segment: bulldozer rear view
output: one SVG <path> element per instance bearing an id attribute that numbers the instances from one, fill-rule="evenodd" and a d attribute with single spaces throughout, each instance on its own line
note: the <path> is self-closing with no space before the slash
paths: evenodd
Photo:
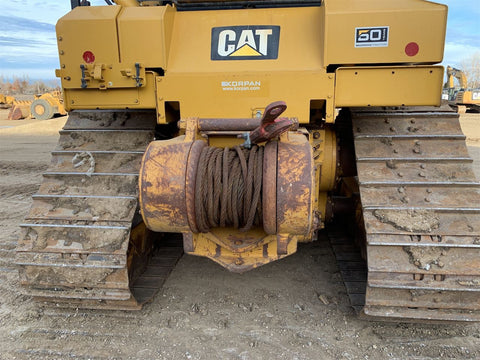
<path id="1" fill-rule="evenodd" d="M 23 225 L 16 256 L 22 285 L 37 299 L 67 306 L 112 309 L 138 309 L 156 293 L 183 252 L 205 257 L 234 272 L 245 272 L 296 253 L 299 243 L 316 241 L 319 230 L 328 234 L 353 305 L 360 311 L 374 318 L 479 321 L 480 262 L 479 184 L 475 178 L 457 114 L 440 106 L 443 77 L 442 61 L 447 17 L 447 6 L 420 0 L 349 0 L 157 1 L 117 0 L 113 6 L 77 6 L 58 21 L 56 28 L 60 62 L 56 75 L 61 79 L 68 118 L 43 181 Z M 359 242 L 354 261 L 342 253 L 353 236 Z"/>

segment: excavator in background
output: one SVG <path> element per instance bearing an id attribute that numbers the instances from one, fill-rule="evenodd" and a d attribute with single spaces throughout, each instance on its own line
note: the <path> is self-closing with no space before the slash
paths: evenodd
<path id="1" fill-rule="evenodd" d="M 480 112 L 480 89 L 474 89 L 468 88 L 468 79 L 463 71 L 449 66 L 447 66 L 446 74 L 447 78 L 447 82 L 444 85 L 444 89 L 442 95 L 442 99 L 447 100 L 450 106 L 460 113 L 465 113 L 467 110 L 476 112 Z M 459 87 L 456 87 L 454 79 L 458 79 Z"/>
<path id="2" fill-rule="evenodd" d="M 81 6 L 89 3 L 72 0 L 73 10 L 59 20 L 56 27 L 60 68 L 55 73 L 61 79 L 68 118 L 52 156 L 52 161 L 23 225 L 16 253 L 21 285 L 37 300 L 63 306 L 105 309 L 139 309 L 156 294 L 182 253 L 206 257 L 232 272 L 247 272 L 294 254 L 300 244 L 328 237 L 353 306 L 371 319 L 480 321 L 480 188 L 472 167 L 457 113 L 440 106 L 444 70 L 442 66 L 447 14 L 447 6 L 420 0 L 243 0 L 223 1 L 180 0 L 166 1 L 117 0 L 108 6 Z"/>
<path id="3" fill-rule="evenodd" d="M 52 118 L 56 114 L 63 115 L 67 114 L 64 107 L 61 91 L 58 90 L 40 95 L 35 95 L 33 101 L 29 100 L 18 100 L 14 99 L 12 102 L 12 106 L 7 118 L 9 120 L 18 120 L 26 118 L 34 118 L 40 120 L 47 120 Z"/>

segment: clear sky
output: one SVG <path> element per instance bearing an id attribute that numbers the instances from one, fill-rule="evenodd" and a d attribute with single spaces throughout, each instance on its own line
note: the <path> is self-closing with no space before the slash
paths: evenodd
<path id="1" fill-rule="evenodd" d="M 58 18 L 70 10 L 70 0 L 0 0 L 0 74 L 6 77 L 19 76 L 27 76 L 31 79 L 42 79 L 49 80 L 55 78 L 54 69 L 59 67 L 58 63 L 55 34 L 55 24 Z M 443 64 L 448 65 L 458 66 L 460 61 L 473 54 L 480 51 L 480 0 L 439 0 L 436 2 L 448 4 L 449 10 L 445 55 Z M 91 0 L 92 4 L 105 4 L 102 0 Z"/>

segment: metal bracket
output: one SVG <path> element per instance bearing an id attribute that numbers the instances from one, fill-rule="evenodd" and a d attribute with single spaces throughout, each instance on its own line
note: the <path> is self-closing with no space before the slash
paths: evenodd
<path id="1" fill-rule="evenodd" d="M 135 79 L 136 83 L 136 87 L 141 87 L 143 85 L 141 81 L 142 79 L 140 77 L 140 65 L 139 63 L 135 63 L 136 75 Z"/>
<path id="2" fill-rule="evenodd" d="M 236 137 L 245 139 L 244 143 L 243 143 L 239 146 L 245 147 L 243 148 L 250 149 L 252 145 L 252 143 L 250 137 L 250 133 L 248 132 L 246 132 L 239 135 Z"/>
<path id="3" fill-rule="evenodd" d="M 81 88 L 87 88 L 86 73 L 86 68 L 84 64 L 81 64 L 80 66 L 82 74 L 81 81 Z"/>

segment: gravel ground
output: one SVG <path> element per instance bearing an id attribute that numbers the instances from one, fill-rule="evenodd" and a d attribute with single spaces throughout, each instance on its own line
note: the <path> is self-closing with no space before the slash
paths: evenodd
<path id="1" fill-rule="evenodd" d="M 0 110 L 0 271 L 0 359 L 280 359 L 385 359 L 480 358 L 480 325 L 438 325 L 372 322 L 359 319 L 350 307 L 330 246 L 321 235 L 317 242 L 300 246 L 297 253 L 285 259 L 244 274 L 233 274 L 205 258 L 183 256 L 160 293 L 140 312 L 72 310 L 40 306 L 21 293 L 13 263 L 14 252 L 21 222 L 31 203 L 31 196 L 39 186 L 42 172 L 47 168 L 51 151 L 57 142 L 57 132 L 66 118 L 58 118 L 41 122 L 35 120 L 5 121 L 6 111 Z M 475 170 L 480 178 L 480 114 L 462 115 L 462 126 L 468 137 L 469 151 L 475 159 Z"/>

